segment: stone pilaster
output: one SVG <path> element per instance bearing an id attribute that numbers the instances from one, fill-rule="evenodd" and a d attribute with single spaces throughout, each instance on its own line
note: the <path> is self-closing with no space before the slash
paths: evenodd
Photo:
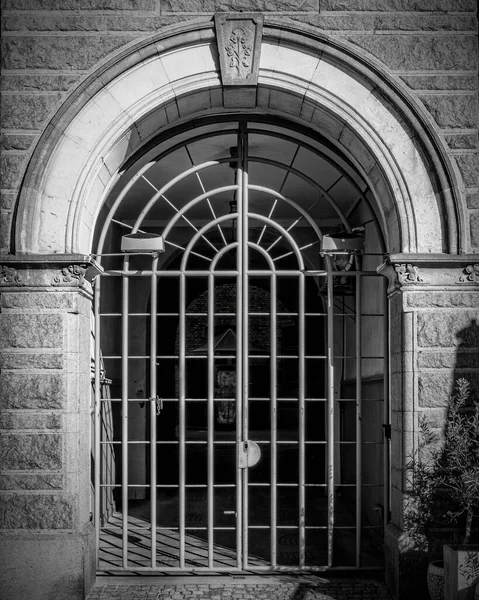
<path id="1" fill-rule="evenodd" d="M 95 549 L 91 507 L 90 452 L 91 423 L 90 418 L 90 337 L 91 287 L 87 280 L 89 266 L 86 257 L 72 256 L 5 258 L 0 265 L 1 312 L 0 317 L 0 360 L 2 384 L 0 391 L 0 489 L 2 508 L 0 519 L 2 578 L 2 590 L 7 598 L 83 598 L 91 585 L 95 566 Z"/>
<path id="2" fill-rule="evenodd" d="M 470 381 L 473 394 L 479 398 L 479 282 L 477 256 L 451 257 L 432 255 L 395 255 L 382 268 L 389 280 L 391 379 L 391 521 L 386 534 L 386 559 L 388 584 L 398 598 L 416 598 L 418 587 L 426 578 L 422 572 L 428 557 L 420 556 L 410 547 L 407 533 L 404 529 L 405 466 L 417 447 L 419 422 L 422 417 L 426 418 L 432 430 L 440 435 L 444 427 L 447 405 L 456 380 L 463 376 Z"/>

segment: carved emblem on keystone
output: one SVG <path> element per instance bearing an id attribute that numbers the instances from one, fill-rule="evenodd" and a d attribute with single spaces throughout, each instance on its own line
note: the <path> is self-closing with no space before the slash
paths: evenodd
<path id="1" fill-rule="evenodd" d="M 252 51 L 251 40 L 251 34 L 249 37 L 244 28 L 239 27 L 232 30 L 229 40 L 230 43 L 225 48 L 227 54 L 230 59 L 229 66 L 235 68 L 236 68 L 238 75 L 241 75 L 243 68 L 249 69 L 251 65 L 251 55 Z"/>
<path id="2" fill-rule="evenodd" d="M 252 13 L 241 13 L 233 14 L 217 13 L 215 17 L 215 25 L 222 82 L 224 86 L 256 86 L 258 77 L 263 20 L 262 14 Z"/>
<path id="3" fill-rule="evenodd" d="M 459 278 L 459 282 L 470 282 L 479 283 L 479 264 L 475 264 L 473 265 L 468 265 L 463 271 L 464 274 Z"/>
<path id="4" fill-rule="evenodd" d="M 419 283 L 424 281 L 419 275 L 419 268 L 410 264 L 395 264 L 394 268 L 397 274 L 398 278 L 400 284 Z"/>
<path id="5" fill-rule="evenodd" d="M 87 267 L 84 265 L 71 265 L 62 269 L 61 269 L 60 273 L 54 277 L 53 285 L 61 285 L 65 283 L 72 283 L 77 282 L 80 287 L 85 281 L 85 275 Z"/>
<path id="6" fill-rule="evenodd" d="M 0 265 L 0 282 L 8 284 L 23 284 L 22 276 L 13 268 L 4 265 Z"/>

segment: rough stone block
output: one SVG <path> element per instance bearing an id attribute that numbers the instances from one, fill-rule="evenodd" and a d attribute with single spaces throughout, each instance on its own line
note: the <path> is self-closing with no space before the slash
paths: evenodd
<path id="1" fill-rule="evenodd" d="M 3 192 L 3 190 L 0 194 L 0 211 L 12 211 L 16 205 L 17 194 L 13 192 Z"/>
<path id="2" fill-rule="evenodd" d="M 441 37 L 431 36 L 403 35 L 398 34 L 385 36 L 370 35 L 348 35 L 347 40 L 365 50 L 394 70 L 473 70 L 477 68 L 477 50 L 475 37 L 464 35 L 450 35 Z"/>
<path id="3" fill-rule="evenodd" d="M 385 11 L 392 12 L 411 11 L 424 12 L 443 11 L 466 12 L 474 12 L 476 9 L 474 0 L 375 0 L 321 0 L 321 11 L 343 10 L 348 11 Z"/>
<path id="4" fill-rule="evenodd" d="M 460 377 L 465 377 L 471 384 L 472 398 L 479 398 L 479 374 L 474 372 L 464 373 L 456 373 L 452 370 L 447 372 L 424 372 L 419 374 L 418 379 L 418 399 L 420 408 L 426 408 L 443 409 L 447 407 L 456 380 Z"/>
<path id="5" fill-rule="evenodd" d="M 15 292 L 2 294 L 1 301 L 2 309 L 6 309 L 26 311 L 53 310 L 77 314 L 80 310 L 80 298 L 76 290 L 72 292 L 54 292 L 50 291 L 46 292 Z M 56 272 L 53 268 L 51 276 L 51 280 Z"/>
<path id="6" fill-rule="evenodd" d="M 470 209 L 479 209 L 479 192 L 475 191 L 475 192 L 468 193 L 466 196 L 467 207 Z"/>
<path id="7" fill-rule="evenodd" d="M 405 296 L 406 306 L 414 308 L 431 308 L 435 307 L 448 308 L 474 308 L 479 306 L 479 292 L 468 292 L 462 291 L 459 287 L 453 292 L 421 292 L 407 293 Z"/>
<path id="8" fill-rule="evenodd" d="M 291 0 L 162 0 L 161 5 L 161 13 L 168 13 L 182 12 L 191 13 L 241 11 L 248 12 L 293 12 L 304 11 L 319 12 L 319 0 L 301 0 L 297 1 Z"/>
<path id="9" fill-rule="evenodd" d="M 71 500 L 67 498 L 56 495 L 20 495 L 2 494 L 1 501 L 3 507 L 0 516 L 0 529 L 70 529 L 73 524 L 73 509 Z"/>
<path id="10" fill-rule="evenodd" d="M 61 429 L 63 424 L 63 419 L 61 414 L 53 413 L 48 414 L 42 413 L 37 413 L 7 412 L 3 412 L 0 416 L 0 428 L 8 430 L 20 430 L 25 429 L 44 430 Z"/>
<path id="11" fill-rule="evenodd" d="M 466 348 L 479 348 L 479 325 L 476 320 L 478 317 L 478 312 L 445 310 L 434 312 L 423 312 L 418 314 L 417 323 L 417 338 L 419 346 L 424 347 L 453 347 L 460 346 Z"/>
<path id="12" fill-rule="evenodd" d="M 5 74 L 1 76 L 1 89 L 5 91 L 67 91 L 80 80 L 80 75 L 74 74 L 70 75 L 58 74 Z"/>
<path id="13" fill-rule="evenodd" d="M 15 352 L 9 353 L 5 352 L 0 357 L 0 369 L 13 370 L 19 369 L 23 370 L 28 369 L 62 369 L 64 365 L 64 359 L 62 354 L 54 353 L 31 353 Z"/>
<path id="14" fill-rule="evenodd" d="M 9 434 L 3 435 L 0 439 L 0 460 L 4 469 L 11 470 L 53 470 L 60 469 L 62 465 L 62 439 L 60 435 L 56 434 Z"/>
<path id="15" fill-rule="evenodd" d="M 412 75 L 404 75 L 400 78 L 411 88 L 417 90 L 477 90 L 477 78 L 469 76 L 452 74 L 450 75 Z"/>
<path id="16" fill-rule="evenodd" d="M 479 368 L 479 352 L 474 352 L 437 351 L 433 352 L 425 351 L 419 351 L 417 359 L 417 364 L 420 369 L 450 369 L 454 368 L 458 369 Z"/>
<path id="17" fill-rule="evenodd" d="M 458 165 L 460 171 L 462 175 L 465 187 L 474 187 L 478 186 L 479 182 L 479 158 L 477 153 L 473 154 L 467 154 L 462 156 L 458 155 L 454 156 Z"/>
<path id="18" fill-rule="evenodd" d="M 460 134 L 454 135 L 445 135 L 444 137 L 448 146 L 452 149 L 477 149 L 477 135 L 469 134 Z"/>
<path id="19" fill-rule="evenodd" d="M 0 244 L 1 252 L 5 254 L 9 253 L 11 246 L 11 232 L 13 224 L 13 211 L 1 211 L 0 218 Z"/>
<path id="20" fill-rule="evenodd" d="M 26 151 L 30 149 L 40 136 L 28 134 L 4 134 L 1 138 L 0 143 L 0 147 L 2 151 Z"/>
<path id="21" fill-rule="evenodd" d="M 27 473 L 6 473 L 6 472 L 0 475 L 0 490 L 61 490 L 64 486 L 64 477 L 62 474 L 48 473 L 41 473 L 37 474 Z"/>
<path id="22" fill-rule="evenodd" d="M 64 390 L 65 386 L 63 376 L 59 374 L 46 374 L 42 373 L 34 374 L 19 374 L 8 372 L 2 374 L 2 385 L 0 388 L 0 408 L 5 409 L 61 409 L 64 402 Z"/>
<path id="23" fill-rule="evenodd" d="M 0 159 L 0 179 L 4 190 L 15 189 L 19 186 L 27 160 L 27 155 L 23 153 L 7 154 L 6 152 L 2 152 Z"/>
<path id="24" fill-rule="evenodd" d="M 52 115 L 59 106 L 63 97 L 62 93 L 54 93 L 46 95 L 28 95 L 24 94 L 20 95 L 12 94 L 2 96 L 2 119 L 3 127 L 8 129 L 29 130 L 42 129 L 51 114 Z"/>
<path id="25" fill-rule="evenodd" d="M 463 129 L 474 128 L 477 126 L 478 106 L 478 100 L 476 95 L 460 95 L 456 96 L 444 95 L 423 95 L 419 97 L 436 122 L 441 127 L 451 129 Z"/>
<path id="26" fill-rule="evenodd" d="M 106 11 L 110 10 L 129 11 L 127 10 L 144 11 L 155 10 L 158 5 L 158 0 L 82 0 L 81 9 L 85 11 L 90 10 Z M 35 10 L 79 10 L 78 0 L 35 0 Z M 9 10 L 32 10 L 32 0 L 4 0 L 2 7 L 4 11 Z"/>
<path id="27" fill-rule="evenodd" d="M 479 213 L 472 213 L 469 218 L 470 226 L 471 245 L 475 248 L 479 248 Z"/>
<path id="28" fill-rule="evenodd" d="M 2 565 L 0 584 L 5 600 L 81 600 L 88 597 L 94 577 L 96 557 L 94 528 L 90 525 L 78 535 L 72 532 L 32 532 L 22 531 L 20 536 L 17 532 L 3 533 L 0 549 L 0 561 Z"/>
<path id="29" fill-rule="evenodd" d="M 1 61 L 2 69 L 14 70 L 21 69 L 77 70 L 87 70 L 110 53 L 131 41 L 132 35 L 114 36 L 68 36 L 19 37 L 4 37 L 2 43 L 2 56 Z"/>
<path id="30" fill-rule="evenodd" d="M 104 16 L 96 15 L 85 15 L 79 14 L 64 16 L 53 16 L 16 14 L 4 17 L 4 31 L 44 31 L 48 32 L 57 31 L 105 31 L 106 27 L 106 20 Z"/>
<path id="31" fill-rule="evenodd" d="M 31 94 L 25 93 L 20 94 L 10 93 L 5 93 L 2 97 L 1 105 L 2 111 L 2 120 L 6 128 L 19 130 L 24 129 L 38 129 L 49 115 L 54 112 L 55 108 L 60 104 L 64 94 L 57 92 L 52 92 L 40 95 L 33 92 Z"/>
<path id="32" fill-rule="evenodd" d="M 380 31 L 388 30 L 393 31 L 467 31 L 475 32 L 475 18 L 471 16 L 439 15 L 421 15 L 419 19 L 417 14 L 409 15 L 403 15 L 397 14 L 393 16 L 388 15 L 376 17 L 374 22 L 375 30 Z"/>
<path id="33" fill-rule="evenodd" d="M 54 314 L 38 314 L 40 315 L 26 314 L 22 315 L 12 313 L 0 314 L 0 348 L 58 348 L 62 346 L 62 316 Z"/>

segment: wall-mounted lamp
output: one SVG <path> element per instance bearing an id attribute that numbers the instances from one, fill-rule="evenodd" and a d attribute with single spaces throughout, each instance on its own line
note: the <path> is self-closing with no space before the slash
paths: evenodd
<path id="1" fill-rule="evenodd" d="M 163 237 L 159 235 L 150 233 L 133 233 L 122 236 L 121 241 L 121 251 L 127 253 L 140 253 L 144 254 L 159 253 L 163 253 L 165 250 Z"/>
<path id="2" fill-rule="evenodd" d="M 324 235 L 321 244 L 320 254 L 323 256 L 332 256 L 335 268 L 339 271 L 349 270 L 353 264 L 354 256 L 363 253 L 364 241 L 364 237 L 363 230 L 358 228 L 350 232 L 329 233 Z"/>

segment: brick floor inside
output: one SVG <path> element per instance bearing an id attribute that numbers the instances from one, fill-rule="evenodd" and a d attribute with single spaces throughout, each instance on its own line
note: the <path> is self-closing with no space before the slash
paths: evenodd
<path id="1" fill-rule="evenodd" d="M 251 577 L 240 579 L 226 576 L 220 577 L 189 577 L 185 578 L 135 577 L 99 577 L 87 600 L 220 600 L 224 599 L 237 600 L 386 600 L 393 599 L 382 580 L 369 578 L 345 578 L 309 577 L 304 575 L 299 577 Z"/>

